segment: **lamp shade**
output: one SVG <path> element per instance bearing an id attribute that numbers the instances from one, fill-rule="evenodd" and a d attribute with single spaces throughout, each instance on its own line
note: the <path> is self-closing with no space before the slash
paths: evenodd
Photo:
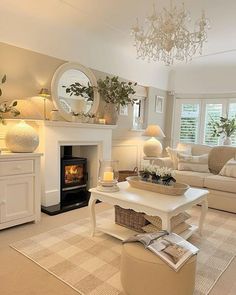
<path id="1" fill-rule="evenodd" d="M 44 97 L 49 97 L 50 95 L 49 90 L 46 88 L 42 88 L 39 93 L 39 96 Z"/>
<path id="2" fill-rule="evenodd" d="M 159 125 L 149 125 L 146 129 L 142 135 L 144 136 L 151 137 L 165 137 L 165 135 Z"/>

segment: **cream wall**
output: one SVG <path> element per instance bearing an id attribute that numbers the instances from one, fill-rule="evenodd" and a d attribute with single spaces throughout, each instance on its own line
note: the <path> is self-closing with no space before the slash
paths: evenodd
<path id="1" fill-rule="evenodd" d="M 0 75 L 7 74 L 7 83 L 1 86 L 3 93 L 3 97 L 10 99 L 23 99 L 37 95 L 40 89 L 44 87 L 50 89 L 50 86 L 53 74 L 58 67 L 66 61 L 55 58 L 50 57 L 46 55 L 39 54 L 35 52 L 6 44 L 4 43 L 0 43 L 0 58 L 1 70 Z"/>
<path id="2" fill-rule="evenodd" d="M 62 16 L 62 20 L 57 16 L 58 10 L 56 10 L 54 16 L 47 18 L 48 12 L 44 13 L 44 8 L 42 5 L 34 16 L 24 7 L 18 9 L 9 5 L 0 5 L 1 13 L 0 40 L 5 43 L 24 48 L 55 57 L 62 60 L 76 61 L 88 67 L 122 77 L 126 79 L 135 81 L 143 85 L 149 85 L 163 89 L 167 89 L 168 79 L 168 69 L 164 66 L 136 59 L 136 54 L 134 49 L 131 50 L 123 45 L 123 43 L 118 44 L 100 37 L 95 32 L 80 26 L 80 17 L 75 10 L 70 7 L 66 6 L 61 10 Z M 52 2 L 52 7 L 59 9 L 65 4 L 61 0 L 60 7 L 54 6 Z M 63 17 L 68 14 L 69 19 L 63 24 Z M 16 2 L 16 7 L 21 5 Z M 114 39 L 115 35 L 120 32 L 114 32 Z M 39 6 L 35 4 L 35 10 Z M 30 2 L 29 6 L 33 6 Z"/>
<path id="3" fill-rule="evenodd" d="M 212 65 L 200 66 L 191 66 L 191 63 L 189 66 L 176 68 L 173 78 L 171 90 L 173 90 L 177 93 L 190 94 L 198 94 L 205 93 L 203 94 L 226 93 L 236 93 L 236 85 L 235 81 L 236 73 L 236 66 L 226 65 L 210 66 Z"/>
<path id="4" fill-rule="evenodd" d="M 50 88 L 51 80 L 55 70 L 66 61 L 42 54 L 3 43 L 0 43 L 0 57 L 1 71 L 0 75 L 7 74 L 7 83 L 0 85 L 3 91 L 3 95 L 0 101 L 19 99 L 18 107 L 21 112 L 21 117 L 29 119 L 42 119 L 43 109 L 43 100 L 36 96 L 42 87 Z M 123 159 L 119 155 L 124 153 L 128 154 L 129 162 L 124 159 L 121 164 L 122 167 L 130 168 L 135 162 L 135 166 L 140 166 L 142 161 L 142 146 L 145 138 L 140 136 L 142 132 L 132 131 L 132 119 L 133 110 L 131 105 L 128 109 L 128 116 L 119 116 L 117 129 L 113 130 L 113 144 L 115 152 L 120 159 Z M 146 103 L 146 124 L 159 124 L 165 132 L 165 122 L 164 118 L 166 102 L 166 92 L 150 86 Z M 164 111 L 161 115 L 154 112 L 155 96 L 157 94 L 163 96 L 165 100 L 164 107 Z M 0 146 L 4 146 L 3 141 L 7 127 L 0 126 Z M 106 77 L 107 73 L 101 71 L 93 70 L 97 79 Z M 48 114 L 52 107 L 49 100 L 47 106 Z M 100 103 L 100 112 L 104 104 Z"/>

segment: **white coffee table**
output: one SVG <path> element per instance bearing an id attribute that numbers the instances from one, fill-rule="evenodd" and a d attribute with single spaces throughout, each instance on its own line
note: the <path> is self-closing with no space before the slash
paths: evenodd
<path id="1" fill-rule="evenodd" d="M 134 188 L 129 186 L 128 182 L 121 182 L 117 184 L 121 190 L 117 192 L 103 192 L 99 191 L 95 188 L 90 189 L 91 194 L 89 204 L 92 232 L 91 230 L 92 237 L 95 233 L 96 227 L 96 222 L 95 205 L 97 200 L 114 205 L 118 205 L 123 208 L 128 209 L 132 209 L 138 212 L 143 212 L 149 215 L 158 216 L 162 219 L 162 229 L 169 231 L 171 231 L 170 218 L 192 207 L 197 204 L 201 204 L 201 212 L 198 225 L 193 225 L 187 230 L 180 235 L 186 239 L 188 239 L 197 229 L 201 235 L 202 232 L 204 221 L 208 208 L 208 204 L 207 199 L 208 191 L 203 189 L 191 188 L 182 196 L 171 196 L 148 191 Z M 113 219 L 111 222 L 103 224 L 96 228 L 121 240 L 123 240 L 137 232 L 116 224 Z"/>

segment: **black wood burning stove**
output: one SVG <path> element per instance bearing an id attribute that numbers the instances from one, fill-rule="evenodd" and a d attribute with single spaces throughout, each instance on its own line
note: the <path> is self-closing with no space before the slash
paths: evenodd
<path id="1" fill-rule="evenodd" d="M 88 198 L 87 197 L 87 182 L 88 178 L 87 169 L 87 162 L 86 158 L 81 158 L 73 157 L 69 158 L 65 157 L 61 159 L 61 204 L 64 208 L 66 206 L 83 205 L 87 205 Z"/>
<path id="2" fill-rule="evenodd" d="M 76 157 L 72 156 L 72 146 L 65 146 L 62 155 L 61 159 L 61 163 L 60 192 L 60 204 L 48 207 L 42 207 L 42 211 L 50 215 L 55 215 L 67 211 L 78 208 L 83 207 L 88 205 L 89 195 L 87 188 L 88 175 L 87 170 L 87 158 Z"/>

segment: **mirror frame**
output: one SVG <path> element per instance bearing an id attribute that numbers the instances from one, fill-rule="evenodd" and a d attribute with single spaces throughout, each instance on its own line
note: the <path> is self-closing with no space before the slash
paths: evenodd
<path id="1" fill-rule="evenodd" d="M 61 107 L 58 94 L 58 85 L 59 81 L 62 76 L 67 70 L 74 69 L 83 72 L 88 78 L 91 84 L 91 86 L 94 86 L 94 97 L 93 104 L 89 112 L 90 113 L 95 114 L 97 111 L 99 105 L 100 97 L 97 86 L 97 81 L 95 76 L 91 70 L 82 65 L 78 63 L 72 62 L 68 62 L 66 63 L 61 65 L 55 72 L 52 79 L 51 86 L 51 93 L 54 105 L 56 107 L 63 118 L 68 121 L 73 121 L 73 115 L 69 113 L 68 113 Z"/>

